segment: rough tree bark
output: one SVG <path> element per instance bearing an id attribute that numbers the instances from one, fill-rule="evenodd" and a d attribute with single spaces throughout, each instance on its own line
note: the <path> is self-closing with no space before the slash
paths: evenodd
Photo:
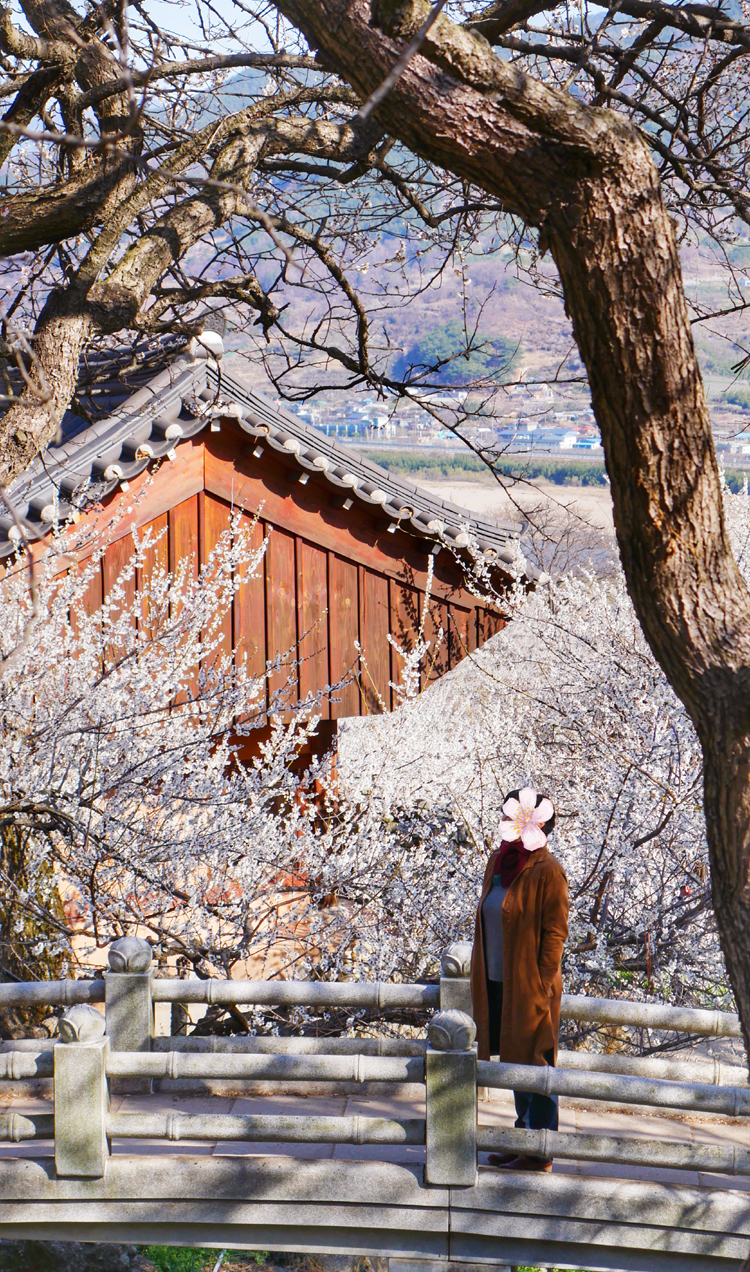
<path id="1" fill-rule="evenodd" d="M 750 597 L 727 542 L 708 410 L 686 311 L 678 252 L 651 155 L 637 131 L 620 115 L 582 105 L 565 92 L 548 88 L 496 57 L 486 42 L 440 16 L 421 49 L 376 114 L 385 129 L 417 153 L 483 188 L 538 231 L 558 268 L 577 343 L 587 369 L 612 492 L 617 539 L 631 597 L 650 647 L 695 723 L 705 758 L 705 799 L 714 904 L 727 967 L 741 1017 L 746 1049 L 750 1047 Z M 326 0 L 275 0 L 277 6 L 306 36 L 324 66 L 335 69 L 365 98 L 381 83 L 430 10 L 427 0 Z"/>

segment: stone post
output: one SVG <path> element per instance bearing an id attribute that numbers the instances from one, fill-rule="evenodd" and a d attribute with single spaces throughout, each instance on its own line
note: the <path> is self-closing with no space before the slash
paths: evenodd
<path id="1" fill-rule="evenodd" d="M 426 1056 L 426 1183 L 441 1186 L 472 1186 L 476 1183 L 477 1165 L 476 1130 L 477 1123 L 476 1048 L 476 1026 L 468 1014 L 456 1009 L 437 1012 L 428 1026 L 428 1045 Z"/>
<path id="2" fill-rule="evenodd" d="M 441 959 L 440 1002 L 441 1011 L 458 1010 L 472 1016 L 471 988 L 469 979 L 472 948 L 472 942 L 455 942 L 444 950 Z"/>
<path id="3" fill-rule="evenodd" d="M 111 944 L 108 955 L 110 969 L 105 976 L 105 1009 L 107 1037 L 112 1051 L 138 1052 L 151 1050 L 154 1027 L 154 1013 L 152 993 L 153 970 L 151 948 L 147 941 L 136 937 L 123 937 Z M 150 1093 L 152 1089 L 151 1078 L 114 1079 L 113 1090 L 119 1093 Z"/>
<path id="4" fill-rule="evenodd" d="M 106 1071 L 108 1040 L 105 1036 L 105 1019 L 94 1006 L 80 1004 L 71 1008 L 59 1022 L 60 1040 L 54 1048 L 54 1113 L 55 1169 L 59 1178 L 102 1178 L 110 1151 L 107 1136 L 107 1120 L 109 1112 L 109 1093 Z"/>

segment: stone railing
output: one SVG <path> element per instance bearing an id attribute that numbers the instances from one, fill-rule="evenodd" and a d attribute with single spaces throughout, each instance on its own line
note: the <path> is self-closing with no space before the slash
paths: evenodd
<path id="1" fill-rule="evenodd" d="M 5 1043 L 0 1050 L 0 1077 L 17 1080 L 52 1078 L 54 1115 L 0 1117 L 0 1140 L 54 1139 L 56 1173 L 59 1178 L 100 1178 L 105 1174 L 112 1139 L 192 1140 L 425 1146 L 425 1181 L 438 1186 L 474 1185 L 478 1150 L 515 1151 L 539 1156 L 654 1165 L 731 1174 L 750 1174 L 750 1151 L 731 1142 L 718 1146 L 498 1128 L 478 1124 L 478 1088 L 498 1088 L 738 1117 L 750 1115 L 750 1090 L 744 1070 L 736 1066 L 561 1052 L 559 1069 L 478 1061 L 468 975 L 471 946 L 456 943 L 444 953 L 440 985 L 155 979 L 148 943 L 125 937 L 110 946 L 110 969 L 101 982 L 70 981 L 0 986 L 0 1004 L 68 1005 L 59 1025 L 59 1040 Z M 178 1079 L 298 1083 L 418 1083 L 425 1087 L 425 1119 L 259 1115 L 179 1114 L 158 1109 L 118 1114 L 110 1109 L 111 1088 L 151 1092 L 154 1081 Z M 435 1011 L 427 1027 L 427 1039 L 329 1039 L 258 1037 L 203 1038 L 154 1036 L 154 1004 L 160 1002 L 260 1005 L 427 1008 Z M 657 1005 L 576 997 L 563 999 L 563 1016 L 573 1019 L 653 1027 L 721 1037 L 739 1037 L 737 1016 Z"/>

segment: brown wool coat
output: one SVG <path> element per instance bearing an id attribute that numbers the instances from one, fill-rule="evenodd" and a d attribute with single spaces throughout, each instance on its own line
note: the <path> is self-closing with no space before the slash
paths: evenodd
<path id="1" fill-rule="evenodd" d="M 533 852 L 510 887 L 503 904 L 504 934 L 504 981 L 499 1058 L 506 1063 L 546 1065 L 545 1054 L 552 1050 L 556 1064 L 562 987 L 561 959 L 568 932 L 568 880 L 562 867 L 546 846 Z M 477 913 L 471 965 L 471 988 L 479 1059 L 489 1059 L 489 1014 L 482 917 L 482 906 L 491 888 L 500 851 L 491 854 L 486 870 Z"/>

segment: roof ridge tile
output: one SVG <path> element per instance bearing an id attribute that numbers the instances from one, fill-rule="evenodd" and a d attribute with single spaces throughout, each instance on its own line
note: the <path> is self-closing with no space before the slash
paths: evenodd
<path id="1" fill-rule="evenodd" d="M 429 492 L 336 440 L 329 438 L 257 390 L 237 381 L 228 371 L 207 360 L 192 362 L 182 354 L 122 401 L 112 413 L 77 430 L 46 450 L 12 485 L 9 492 L 21 513 L 55 503 L 59 485 L 72 495 L 74 487 L 93 480 L 96 497 L 101 499 L 123 481 L 144 470 L 149 463 L 208 427 L 219 406 L 231 407 L 240 427 L 252 436 L 266 435 L 274 450 L 333 486 L 350 490 L 353 498 L 371 509 L 377 505 L 420 538 L 433 538 L 456 549 L 455 537 L 465 537 L 465 526 L 470 524 L 482 550 L 495 559 L 507 561 L 513 557 L 508 541 L 518 539 L 518 529 L 511 523 L 493 523 Z M 0 518 L 0 557 L 10 554 L 16 546 L 7 536 L 10 518 Z M 31 524 L 40 537 L 52 528 L 34 517 Z M 164 418 L 179 400 L 180 409 L 166 430 Z M 206 403 L 195 415 L 191 403 L 200 395 Z M 65 415 L 69 424 L 81 418 L 70 412 Z"/>

